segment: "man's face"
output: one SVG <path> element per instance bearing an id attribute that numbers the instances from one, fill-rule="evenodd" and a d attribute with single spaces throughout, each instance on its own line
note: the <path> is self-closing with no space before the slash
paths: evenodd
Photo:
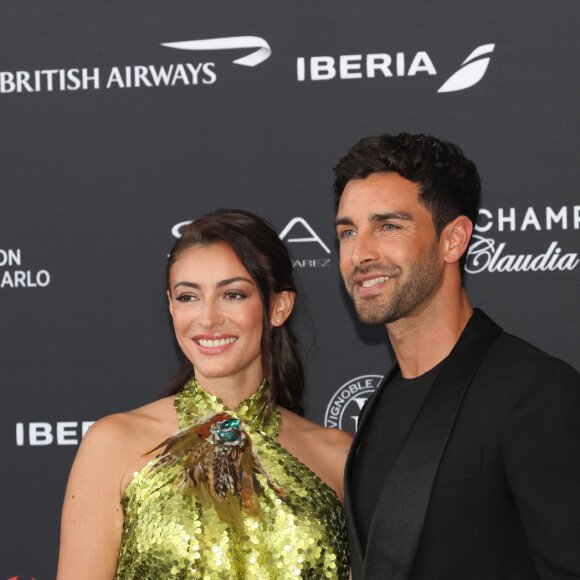
<path id="1" fill-rule="evenodd" d="M 363 180 L 352 180 L 346 186 L 342 195 L 335 224 L 340 244 L 340 268 L 347 290 L 352 298 L 360 320 L 368 324 L 387 324 L 418 313 L 428 306 L 430 299 L 439 287 L 442 279 L 443 262 L 439 256 L 438 241 L 429 211 L 418 202 L 419 186 L 395 173 L 376 173 Z"/>

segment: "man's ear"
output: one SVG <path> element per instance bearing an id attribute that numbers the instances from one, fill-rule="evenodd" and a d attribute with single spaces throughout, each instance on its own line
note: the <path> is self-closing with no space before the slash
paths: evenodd
<path id="1" fill-rule="evenodd" d="M 295 292 L 289 291 L 284 291 L 274 295 L 271 304 L 271 314 L 270 321 L 272 326 L 281 326 L 288 318 L 292 312 L 295 300 Z"/>
<path id="2" fill-rule="evenodd" d="M 445 263 L 453 263 L 458 262 L 462 255 L 466 252 L 473 230 L 473 224 L 469 218 L 463 215 L 457 217 L 445 227 L 441 235 L 442 249 Z"/>
<path id="3" fill-rule="evenodd" d="M 169 290 L 167 291 L 167 295 L 169 303 L 169 310 L 172 317 L 173 317 L 173 306 L 171 294 Z"/>

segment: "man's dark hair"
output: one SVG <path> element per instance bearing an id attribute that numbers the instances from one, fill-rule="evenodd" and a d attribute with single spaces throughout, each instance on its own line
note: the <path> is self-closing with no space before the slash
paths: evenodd
<path id="1" fill-rule="evenodd" d="M 465 215 L 475 224 L 479 211 L 481 187 L 479 173 L 474 163 L 465 157 L 462 151 L 457 145 L 428 135 L 403 133 L 396 136 L 388 134 L 363 138 L 349 150 L 346 156 L 342 157 L 334 170 L 335 175 L 334 188 L 337 204 L 349 180 L 364 179 L 374 173 L 386 173 L 393 172 L 419 185 L 419 202 L 428 209 L 438 238 L 446 225 L 461 215 Z"/>

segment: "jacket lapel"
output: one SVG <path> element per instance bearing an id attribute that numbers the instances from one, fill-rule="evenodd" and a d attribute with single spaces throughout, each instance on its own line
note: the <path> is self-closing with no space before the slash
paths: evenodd
<path id="1" fill-rule="evenodd" d="M 376 401 L 385 387 L 397 371 L 399 366 L 395 365 L 395 367 L 386 375 L 382 379 L 377 388 L 365 404 L 359 416 L 358 427 L 349 452 L 345 466 L 344 485 L 344 490 L 346 517 L 351 564 L 354 578 L 358 578 L 362 572 L 364 561 L 364 553 L 353 514 L 352 497 L 350 489 L 350 478 L 361 438 L 361 434 L 368 419 L 372 414 L 372 409 Z"/>
<path id="2" fill-rule="evenodd" d="M 477 368 L 496 338 L 501 334 L 502 330 L 481 311 L 476 310 L 442 368 L 405 440 L 385 483 L 371 524 L 362 578 L 370 579 L 406 580 L 410 573 L 420 538 L 436 473 L 464 396 Z M 354 522 L 350 519 L 351 530 Z M 351 463 L 355 460 L 349 457 Z"/>

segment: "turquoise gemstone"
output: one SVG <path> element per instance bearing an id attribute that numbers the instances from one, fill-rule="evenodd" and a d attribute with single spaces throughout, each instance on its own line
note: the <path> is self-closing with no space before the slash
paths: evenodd
<path id="1" fill-rule="evenodd" d="M 218 423 L 216 431 L 220 439 L 227 441 L 235 441 L 240 435 L 238 429 L 240 425 L 240 419 L 232 419 L 224 421 Z"/>

